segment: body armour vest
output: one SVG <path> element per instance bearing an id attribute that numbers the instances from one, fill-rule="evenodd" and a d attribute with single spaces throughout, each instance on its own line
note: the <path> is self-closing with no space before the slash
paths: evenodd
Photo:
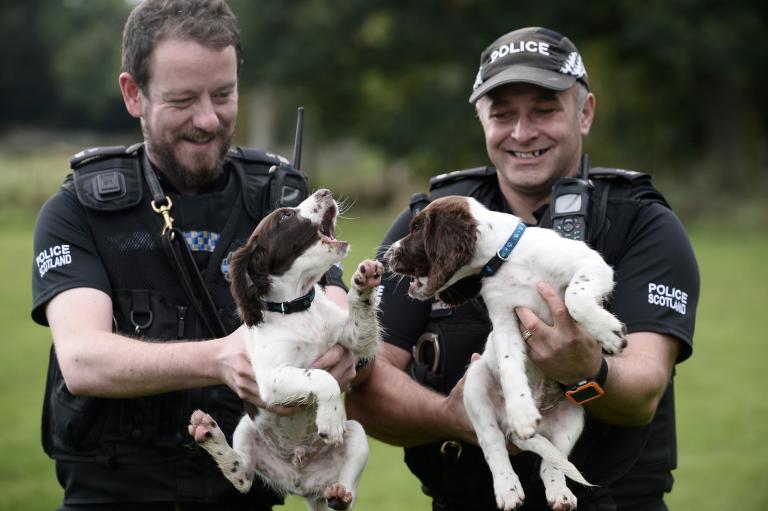
<path id="1" fill-rule="evenodd" d="M 114 399 L 73 396 L 66 387 L 52 349 L 45 398 L 42 431 L 44 450 L 68 472 L 68 485 L 90 478 L 100 480 L 81 492 L 116 500 L 135 501 L 137 485 L 141 485 L 141 500 L 164 500 L 215 501 L 234 492 L 230 484 L 210 471 L 193 469 L 210 463 L 205 453 L 195 447 L 186 431 L 191 412 L 199 408 L 211 413 L 230 436 L 243 413 L 243 401 L 226 386 L 221 385 L 130 399 Z M 162 217 L 151 208 L 151 197 L 141 167 L 147 165 L 141 145 L 128 148 L 104 148 L 76 155 L 72 161 L 73 172 L 63 186 L 73 187 L 86 214 L 95 243 L 109 277 L 112 292 L 114 333 L 156 342 L 165 342 L 179 339 L 200 340 L 211 337 L 177 279 L 176 273 L 161 245 Z M 262 216 L 272 209 L 270 187 L 277 167 L 287 165 L 287 160 L 258 151 L 237 149 L 230 151 L 224 170 L 231 173 L 218 199 L 226 208 L 222 224 L 210 226 L 217 230 L 215 248 L 205 249 L 207 262 L 199 269 L 228 334 L 241 325 L 227 282 L 228 257 L 246 241 Z M 299 186 L 300 201 L 307 195 L 306 178 L 296 170 Z M 178 481 L 167 482 L 173 475 L 167 473 L 169 465 L 176 468 Z M 186 200 L 175 194 L 169 194 L 175 204 Z M 184 230 L 182 217 L 173 225 Z M 101 471 L 108 469 L 115 473 L 107 478 Z M 171 216 L 181 211 L 172 207 Z M 110 481 L 127 479 L 130 483 Z"/>
<path id="2" fill-rule="evenodd" d="M 492 327 L 482 300 L 474 299 L 456 308 L 450 308 L 434 299 L 425 333 L 417 345 L 422 363 L 412 363 L 409 370 L 414 379 L 446 396 L 464 374 L 473 353 L 481 353 Z M 618 169 L 592 168 L 589 175 L 592 184 L 588 222 L 590 226 L 588 244 L 600 252 L 612 267 L 622 255 L 627 233 L 639 208 L 652 201 L 668 206 L 662 195 L 653 187 L 647 174 Z M 472 445 L 464 445 L 460 451 L 450 444 L 438 443 L 405 448 L 405 462 L 420 480 L 426 492 L 439 499 L 446 499 L 462 508 L 495 508 L 490 474 L 481 449 Z M 510 212 L 498 188 L 496 169 L 489 167 L 480 167 L 439 175 L 430 180 L 429 198 L 413 196 L 412 210 L 422 209 L 429 200 L 450 195 L 470 196 L 494 210 Z M 526 509 L 548 509 L 546 502 L 534 500 L 543 494 L 537 468 L 531 471 L 523 467 L 538 467 L 534 453 L 524 452 L 512 457 L 513 466 L 525 485 L 532 490 L 526 500 Z M 604 425 L 592 422 L 590 433 L 583 435 L 571 457 L 576 463 L 604 432 Z M 579 509 L 597 509 L 610 495 L 592 495 L 592 490 L 579 488 Z M 546 209 L 539 220 L 539 227 L 551 227 L 550 213 Z M 663 401 L 672 400 L 670 388 Z M 430 346 L 435 341 L 440 345 L 436 350 Z"/>

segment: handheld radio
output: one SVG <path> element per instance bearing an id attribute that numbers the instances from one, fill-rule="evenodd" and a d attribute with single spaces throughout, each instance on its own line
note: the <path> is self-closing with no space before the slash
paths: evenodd
<path id="1" fill-rule="evenodd" d="M 300 170 L 303 129 L 304 107 L 298 107 L 296 133 L 295 137 L 293 165 L 276 165 L 270 168 L 270 203 L 274 208 L 298 206 L 308 195 L 309 186 L 307 176 Z"/>
<path id="2" fill-rule="evenodd" d="M 577 177 L 563 177 L 558 180 L 553 187 L 552 198 L 552 229 L 562 237 L 582 241 L 587 239 L 587 222 L 589 207 L 589 191 L 591 187 L 588 176 L 589 168 L 589 156 L 583 153 Z"/>

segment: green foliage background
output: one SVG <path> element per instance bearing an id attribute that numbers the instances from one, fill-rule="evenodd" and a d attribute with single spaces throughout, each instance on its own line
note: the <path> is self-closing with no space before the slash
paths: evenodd
<path id="1" fill-rule="evenodd" d="M 387 161 L 404 161 L 413 172 L 423 175 L 485 163 L 481 134 L 467 100 L 477 69 L 480 52 L 501 34 L 522 26 L 547 26 L 568 35 L 580 47 L 598 103 L 597 121 L 586 145 L 594 163 L 662 173 L 707 191 L 756 194 L 768 191 L 766 144 L 768 111 L 768 39 L 768 3 L 740 0 L 656 0 L 513 2 L 506 0 L 429 0 L 411 3 L 401 0 L 258 0 L 229 0 L 240 21 L 244 54 L 241 91 L 246 99 L 253 91 L 269 90 L 277 114 L 276 132 L 289 143 L 296 105 L 307 106 L 308 130 L 317 143 L 352 137 L 381 153 Z M 123 110 L 116 80 L 120 65 L 119 47 L 123 21 L 136 0 L 27 0 L 23 2 L 0 2 L 0 42 L 3 68 L 16 71 L 0 75 L 0 96 L 14 99 L 1 104 L 0 135 L 29 124 L 120 131 L 135 126 Z M 247 122 L 240 125 L 247 139 Z"/>

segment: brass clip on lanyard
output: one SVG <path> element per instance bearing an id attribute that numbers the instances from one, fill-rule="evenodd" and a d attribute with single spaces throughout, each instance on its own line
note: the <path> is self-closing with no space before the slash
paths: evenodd
<path id="1" fill-rule="evenodd" d="M 164 199 L 166 203 L 160 206 L 157 206 L 157 200 L 151 200 L 151 206 L 154 212 L 159 214 L 163 217 L 164 225 L 160 235 L 165 236 L 170 230 L 170 236 L 172 240 L 175 235 L 173 228 L 173 219 L 170 215 L 170 211 L 173 205 L 172 201 L 169 196 L 165 195 Z"/>
<path id="2" fill-rule="evenodd" d="M 142 154 L 142 166 L 144 175 L 152 196 L 151 206 L 154 212 L 162 216 L 163 226 L 161 233 L 162 244 L 185 292 L 195 310 L 213 337 L 223 337 L 227 335 L 227 331 L 220 317 L 215 303 L 212 298 L 198 269 L 191 251 L 179 229 L 173 226 L 173 219 L 170 214 L 173 204 L 171 199 L 163 191 L 151 165 L 147 160 L 146 154 Z"/>

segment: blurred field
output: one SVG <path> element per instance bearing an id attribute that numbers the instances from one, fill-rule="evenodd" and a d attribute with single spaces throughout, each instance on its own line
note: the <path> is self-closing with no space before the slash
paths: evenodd
<path id="1" fill-rule="evenodd" d="M 764 310 L 768 302 L 768 266 L 768 234 L 764 227 L 729 229 L 721 223 L 697 222 L 690 231 L 702 272 L 702 299 L 699 307 L 694 356 L 678 368 L 676 381 L 678 416 L 679 465 L 674 492 L 667 498 L 671 510 L 713 511 L 727 509 L 754 511 L 768 509 L 768 491 L 765 474 L 768 469 L 768 444 L 764 438 L 768 416 L 768 401 L 763 394 L 764 366 L 768 356 L 768 315 Z M 68 152 L 37 159 L 0 154 L 0 274 L 5 279 L 0 289 L 0 319 L 4 327 L 5 349 L 0 361 L 0 407 L 4 410 L 6 427 L 0 429 L 0 444 L 8 446 L 0 461 L 0 510 L 28 511 L 54 509 L 62 495 L 55 480 L 52 462 L 45 457 L 39 445 L 39 421 L 47 357 L 50 341 L 48 331 L 29 320 L 33 214 L 42 199 L 54 191 L 63 177 Z M 362 480 L 358 510 L 428 509 L 426 498 L 420 494 L 418 484 L 402 463 L 401 450 L 372 441 L 372 456 Z M 339 223 L 338 237 L 351 241 L 353 250 L 346 264 L 347 268 L 372 255 L 394 213 L 352 208 Z M 285 510 L 306 509 L 301 500 L 290 498 Z"/>

